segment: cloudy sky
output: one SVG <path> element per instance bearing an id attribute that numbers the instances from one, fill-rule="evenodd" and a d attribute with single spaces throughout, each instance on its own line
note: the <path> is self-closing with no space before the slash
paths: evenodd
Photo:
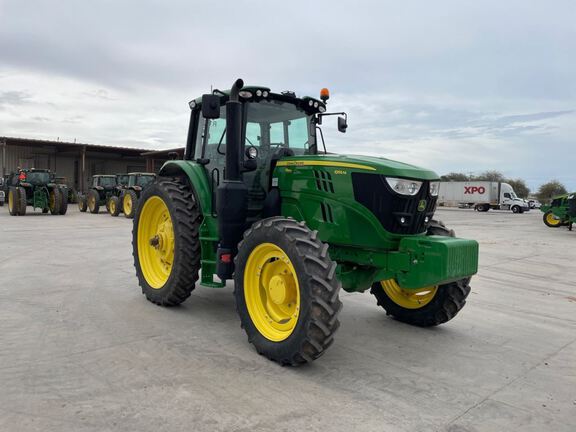
<path id="1" fill-rule="evenodd" d="M 489 169 L 501 170 L 506 176 L 524 178 L 532 189 L 554 177 L 576 190 L 576 1 L 511 0 L 361 1 L 356 2 L 247 0 L 224 1 L 166 0 L 0 0 L 0 136 L 16 136 L 151 148 L 167 148 L 184 145 L 188 115 L 187 101 L 215 87 L 226 88 L 239 76 L 249 83 L 316 96 L 323 86 L 331 88 L 330 109 L 349 112 L 349 128 L 347 134 L 337 134 L 335 125 L 325 121 L 325 133 L 330 151 L 379 155 L 432 168 L 441 174 L 451 171 L 477 173 Z"/>

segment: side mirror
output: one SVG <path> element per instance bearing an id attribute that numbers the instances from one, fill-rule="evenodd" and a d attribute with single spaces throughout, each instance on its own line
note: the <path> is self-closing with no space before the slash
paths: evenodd
<path id="1" fill-rule="evenodd" d="M 338 131 L 344 133 L 345 133 L 348 126 L 347 123 L 347 119 L 344 117 L 338 117 Z"/>
<path id="2" fill-rule="evenodd" d="M 204 94 L 202 97 L 202 114 L 204 118 L 209 119 L 216 119 L 220 117 L 220 98 L 218 95 L 210 94 Z"/>

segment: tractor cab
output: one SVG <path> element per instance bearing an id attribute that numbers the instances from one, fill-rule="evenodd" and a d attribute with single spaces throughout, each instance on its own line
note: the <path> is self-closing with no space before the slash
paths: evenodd
<path id="1" fill-rule="evenodd" d="M 114 189 L 117 185 L 117 179 L 115 175 L 94 175 L 92 181 L 92 188 L 101 191 L 110 191 Z"/>
<path id="2" fill-rule="evenodd" d="M 153 173 L 144 173 L 136 172 L 134 173 L 129 173 L 128 176 L 128 185 L 127 183 L 128 188 L 134 188 L 137 190 L 141 190 L 155 181 L 157 175 Z"/>
<path id="3" fill-rule="evenodd" d="M 129 179 L 129 175 L 127 174 L 116 174 L 116 179 L 117 187 L 122 188 L 126 187 L 128 185 Z"/>
<path id="4" fill-rule="evenodd" d="M 238 157 L 240 171 L 238 176 L 247 188 L 247 220 L 249 224 L 263 217 L 269 216 L 278 212 L 273 210 L 277 203 L 274 197 L 267 199 L 274 186 L 272 176 L 277 163 L 280 159 L 293 156 L 316 155 L 320 152 L 325 153 L 322 132 L 319 127 L 322 123 L 322 117 L 334 114 L 326 112 L 326 102 L 329 97 L 328 90 L 323 89 L 320 100 L 307 96 L 299 99 L 294 92 L 273 93 L 266 87 L 248 86 L 239 91 L 240 115 L 238 120 L 240 149 L 233 148 L 233 158 Z M 191 102 L 192 115 L 188 145 L 185 158 L 194 158 L 199 163 L 204 165 L 214 193 L 223 180 L 226 169 L 227 137 L 227 109 L 226 104 L 230 98 L 230 92 L 215 91 L 210 95 L 206 95 Z M 339 131 L 346 132 L 346 113 L 335 113 L 341 115 L 339 122 Z"/>

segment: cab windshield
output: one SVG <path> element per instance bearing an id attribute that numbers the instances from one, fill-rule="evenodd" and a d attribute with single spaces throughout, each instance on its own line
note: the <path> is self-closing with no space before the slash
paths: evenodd
<path id="1" fill-rule="evenodd" d="M 116 186 L 116 178 L 114 177 L 101 177 L 99 183 L 99 185 L 103 187 L 108 188 Z"/>
<path id="2" fill-rule="evenodd" d="M 293 104 L 275 100 L 247 104 L 245 139 L 245 147 L 253 146 L 265 152 L 274 151 L 280 148 L 290 148 L 297 155 L 308 154 L 315 149 L 315 136 L 310 133 L 310 124 L 311 118 L 304 111 Z"/>
<path id="3" fill-rule="evenodd" d="M 130 178 L 130 186 L 139 186 L 143 187 L 148 185 L 152 183 L 155 179 L 155 176 L 139 175 L 138 176 L 134 176 Z"/>

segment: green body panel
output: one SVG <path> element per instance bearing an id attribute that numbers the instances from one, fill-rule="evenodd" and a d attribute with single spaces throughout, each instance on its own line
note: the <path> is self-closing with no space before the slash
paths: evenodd
<path id="1" fill-rule="evenodd" d="M 213 200 L 213 193 L 207 174 L 206 169 L 201 165 L 193 161 L 185 160 L 175 160 L 166 162 L 159 171 L 159 175 L 164 176 L 176 176 L 185 175 L 189 180 L 194 189 L 196 199 L 197 199 L 203 218 L 200 230 L 201 256 L 201 266 L 202 270 L 201 281 L 202 285 L 210 287 L 224 287 L 225 283 L 213 280 L 216 272 L 216 246 L 218 242 L 218 231 L 217 220 L 214 215 L 212 206 Z"/>
<path id="2" fill-rule="evenodd" d="M 552 198 L 551 204 L 541 205 L 540 210 L 544 213 L 550 212 L 556 216 L 561 220 L 563 224 L 576 223 L 576 216 L 571 216 L 569 213 L 569 197 L 576 195 L 576 191 L 568 194 L 556 196 Z"/>
<path id="3" fill-rule="evenodd" d="M 319 238 L 330 245 L 329 252 L 332 259 L 338 263 L 337 275 L 346 291 L 364 291 L 375 282 L 386 279 L 395 278 L 403 289 L 415 289 L 449 282 L 471 276 L 477 272 L 478 254 L 478 245 L 476 241 L 447 237 L 416 235 L 400 235 L 387 232 L 374 214 L 355 200 L 351 175 L 354 172 L 367 172 L 393 177 L 436 181 L 439 177 L 432 171 L 382 158 L 364 156 L 314 155 L 282 158 L 277 164 L 273 174 L 273 182 L 279 189 L 281 197 L 281 215 L 306 222 L 308 227 L 318 231 Z M 159 175 L 186 175 L 194 187 L 203 215 L 200 238 L 202 251 L 202 285 L 222 286 L 213 280 L 216 266 L 216 247 L 218 239 L 217 220 L 212 211 L 212 188 L 205 168 L 193 161 L 169 161 L 162 168 Z M 330 172 L 330 181 L 324 180 L 319 188 L 315 171 Z M 322 213 L 322 205 L 329 213 L 329 222 Z"/>

